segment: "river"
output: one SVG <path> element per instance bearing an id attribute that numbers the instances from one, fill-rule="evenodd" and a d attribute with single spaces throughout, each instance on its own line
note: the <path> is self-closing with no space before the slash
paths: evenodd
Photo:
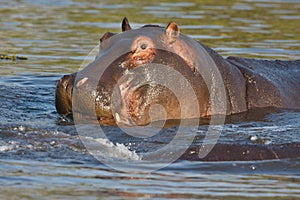
<path id="1" fill-rule="evenodd" d="M 151 167 L 144 165 L 137 167 L 128 164 L 130 168 L 119 169 L 98 160 L 86 149 L 73 123 L 59 116 L 55 110 L 54 101 L 56 81 L 65 74 L 76 72 L 87 55 L 98 45 L 100 37 L 107 31 L 120 32 L 120 23 L 124 16 L 129 19 L 133 28 L 137 28 L 145 24 L 158 24 L 164 26 L 171 20 L 179 24 L 181 32 L 209 46 L 224 56 L 238 56 L 267 59 L 300 59 L 300 0 L 243 0 L 221 1 L 214 0 L 158 1 L 154 0 L 148 2 L 116 0 L 112 1 L 54 0 L 45 1 L 39 0 L 0 0 L 0 54 L 26 56 L 28 60 L 0 60 L 0 199 L 149 199 L 242 199 L 298 199 L 300 195 L 300 158 L 292 158 L 257 161 L 225 161 L 219 162 L 193 161 L 182 159 L 162 167 L 160 162 L 152 163 Z M 234 121 L 227 121 L 223 128 L 218 142 L 225 144 L 283 144 L 300 142 L 300 112 L 295 110 L 284 110 L 260 110 L 248 113 Z M 124 162 L 142 159 L 141 153 L 167 144 L 177 131 L 174 127 L 164 129 L 161 135 L 149 141 L 132 140 L 116 127 L 104 127 L 105 131 L 110 134 L 113 144 L 106 140 L 96 140 L 91 142 L 105 146 L 114 146 L 108 151 L 99 152 L 102 156 L 108 154 L 117 160 L 126 158 Z M 185 127 L 186 137 L 195 135 L 200 143 L 207 125 L 203 124 L 199 127 Z"/>

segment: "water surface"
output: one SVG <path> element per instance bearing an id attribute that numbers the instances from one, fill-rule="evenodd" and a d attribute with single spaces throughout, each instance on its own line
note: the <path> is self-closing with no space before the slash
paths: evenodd
<path id="1" fill-rule="evenodd" d="M 131 1 L 98 1 L 88 2 L 80 0 L 44 1 L 22 0 L 0 1 L 0 53 L 15 54 L 27 56 L 29 60 L 23 61 L 0 60 L 0 186 L 0 199 L 77 199 L 156 198 L 161 199 L 176 198 L 237 199 L 241 198 L 250 199 L 272 198 L 283 199 L 295 199 L 300 197 L 300 158 L 295 158 L 276 160 L 228 162 L 209 162 L 180 160 L 160 170 L 150 173 L 144 168 L 139 168 L 130 172 L 117 171 L 101 163 L 88 153 L 77 134 L 75 127 L 56 113 L 54 105 L 54 94 L 56 81 L 64 74 L 77 71 L 85 57 L 98 43 L 102 34 L 108 31 L 119 32 L 121 19 L 126 15 L 135 29 L 145 24 L 153 23 L 165 26 L 171 20 L 178 22 L 182 32 L 213 48 L 223 56 L 239 56 L 269 59 L 300 59 L 300 2 L 296 0 L 265 0 L 199 1 L 195 0 L 185 1 L 153 1 L 149 2 Z M 219 143 L 257 144 L 282 144 L 299 142 L 300 124 L 300 112 L 291 110 L 273 110 L 250 113 L 224 125 Z M 139 153 L 166 144 L 176 131 L 176 127 L 164 130 L 164 135 L 145 142 L 135 141 L 123 135 L 118 128 L 106 127 L 112 139 L 121 144 L 110 153 L 117 157 L 139 158 Z M 205 133 L 206 125 L 198 127 L 186 127 L 187 135 L 194 133 L 198 136 L 196 142 L 200 143 Z"/>

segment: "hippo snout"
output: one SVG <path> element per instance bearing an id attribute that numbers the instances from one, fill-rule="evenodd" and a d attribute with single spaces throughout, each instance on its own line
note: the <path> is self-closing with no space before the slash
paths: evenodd
<path id="1" fill-rule="evenodd" d="M 85 76 L 80 76 L 83 74 L 78 74 L 76 79 L 74 83 L 72 94 L 72 113 L 76 115 L 76 119 L 80 121 L 84 121 L 92 119 L 103 120 L 107 120 L 113 118 L 111 110 L 111 89 L 112 91 L 111 85 L 102 84 L 101 81 Z"/>

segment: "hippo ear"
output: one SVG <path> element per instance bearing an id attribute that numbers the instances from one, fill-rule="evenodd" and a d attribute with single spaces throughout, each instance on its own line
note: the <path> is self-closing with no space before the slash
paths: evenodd
<path id="1" fill-rule="evenodd" d="M 100 39 L 100 41 L 101 43 L 114 35 L 116 34 L 110 32 L 106 32 Z"/>
<path id="2" fill-rule="evenodd" d="M 125 16 L 124 19 L 122 21 L 122 32 L 129 30 L 131 30 L 131 27 L 127 18 Z"/>
<path id="3" fill-rule="evenodd" d="M 179 29 L 178 25 L 175 22 L 171 22 L 167 25 L 166 30 L 166 34 L 169 41 L 171 43 L 175 42 L 176 38 L 178 37 L 180 32 Z"/>

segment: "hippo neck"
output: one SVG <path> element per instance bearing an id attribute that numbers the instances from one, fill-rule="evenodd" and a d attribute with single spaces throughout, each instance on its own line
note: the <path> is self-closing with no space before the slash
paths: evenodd
<path id="1" fill-rule="evenodd" d="M 245 80 L 240 70 L 236 67 L 230 63 L 216 52 L 210 48 L 200 43 L 202 46 L 204 48 L 214 61 L 219 71 L 220 72 L 225 85 L 227 99 L 227 114 L 232 114 L 242 112 L 247 110 L 246 99 L 246 93 Z"/>

